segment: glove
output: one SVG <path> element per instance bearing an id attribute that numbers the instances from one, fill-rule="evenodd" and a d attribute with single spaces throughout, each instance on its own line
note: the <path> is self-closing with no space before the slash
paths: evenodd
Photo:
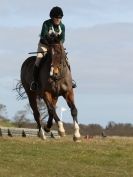
<path id="1" fill-rule="evenodd" d="M 52 38 L 55 38 L 56 37 L 56 33 L 52 33 L 48 35 Z"/>
<path id="2" fill-rule="evenodd" d="M 52 33 L 48 35 L 47 35 L 44 37 L 40 39 L 40 43 L 45 44 L 47 45 L 53 43 L 61 41 L 60 40 L 60 36 L 55 34 L 56 33 Z"/>
<path id="3" fill-rule="evenodd" d="M 48 42 L 46 38 L 41 38 L 40 41 L 41 44 L 48 44 Z"/>
<path id="4" fill-rule="evenodd" d="M 54 42 L 57 37 L 55 33 L 51 33 L 48 38 L 49 38 L 49 41 Z"/>
<path id="5" fill-rule="evenodd" d="M 57 38 L 56 34 L 54 33 L 52 33 L 48 35 L 47 34 L 46 38 L 49 44 L 55 43 Z"/>

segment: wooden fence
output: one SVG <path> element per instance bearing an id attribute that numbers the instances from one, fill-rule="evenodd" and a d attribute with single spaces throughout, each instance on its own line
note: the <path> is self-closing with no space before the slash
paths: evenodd
<path id="1" fill-rule="evenodd" d="M 1 137 L 5 136 L 16 137 L 16 136 L 25 137 L 36 137 L 40 136 L 38 134 L 38 129 L 34 129 L 22 128 L 14 128 L 4 127 L 0 127 L 0 136 L 3 136 Z M 57 139 L 61 137 L 58 135 L 58 131 L 52 130 L 51 132 L 47 133 L 45 131 L 45 134 L 47 138 L 53 138 Z"/>

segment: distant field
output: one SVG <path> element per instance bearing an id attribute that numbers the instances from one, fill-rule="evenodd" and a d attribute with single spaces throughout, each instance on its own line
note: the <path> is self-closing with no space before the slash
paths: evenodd
<path id="1" fill-rule="evenodd" d="M 133 177 L 133 138 L 123 138 L 115 137 L 103 139 L 101 138 L 94 138 L 90 140 L 84 140 L 80 143 L 75 143 L 72 141 L 72 137 L 66 137 L 59 140 L 51 140 L 43 141 L 38 138 L 4 138 L 0 137 L 0 177 Z"/>
<path id="2" fill-rule="evenodd" d="M 0 119 L 0 127 L 13 127 L 16 126 L 12 123 L 8 121 L 1 121 Z"/>

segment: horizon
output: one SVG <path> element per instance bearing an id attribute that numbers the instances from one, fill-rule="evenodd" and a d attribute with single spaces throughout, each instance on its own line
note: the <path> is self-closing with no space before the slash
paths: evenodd
<path id="1" fill-rule="evenodd" d="M 61 6 L 64 12 L 64 16 L 62 20 L 66 27 L 66 40 L 64 46 L 67 50 L 73 78 L 77 83 L 77 87 L 74 91 L 75 95 L 75 102 L 78 109 L 78 119 L 79 123 L 97 123 L 104 126 L 110 121 L 133 124 L 133 49 L 133 37 L 132 33 L 133 29 L 133 13 L 132 9 L 133 5 L 133 1 L 129 0 L 125 1 L 103 0 L 100 1 L 96 0 L 86 0 L 82 2 L 79 0 L 65 0 L 61 2 L 57 0 L 53 2 L 40 0 L 36 2 L 29 0 L 26 4 L 22 0 L 18 1 L 14 0 L 10 2 L 6 0 L 1 2 L 0 11 L 0 56 L 1 60 L 0 69 L 0 104 L 6 105 L 8 113 L 8 118 L 12 119 L 18 110 L 23 110 L 28 101 L 26 100 L 19 102 L 16 99 L 16 94 L 13 89 L 20 78 L 20 69 L 22 64 L 27 57 L 29 57 L 28 53 L 36 50 L 43 21 L 49 19 L 49 12 L 53 6 Z M 59 109 L 57 111 L 60 116 L 60 108 L 63 107 L 67 108 L 67 111 L 63 113 L 63 120 L 66 121 L 72 122 L 72 117 L 64 100 L 60 97 L 58 105 Z"/>

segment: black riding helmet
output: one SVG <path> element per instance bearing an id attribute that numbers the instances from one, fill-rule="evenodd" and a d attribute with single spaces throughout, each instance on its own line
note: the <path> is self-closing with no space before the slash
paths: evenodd
<path id="1" fill-rule="evenodd" d="M 57 6 L 55 7 L 53 7 L 50 12 L 50 14 L 49 14 L 51 18 L 62 18 L 63 16 L 63 12 L 61 8 Z"/>

